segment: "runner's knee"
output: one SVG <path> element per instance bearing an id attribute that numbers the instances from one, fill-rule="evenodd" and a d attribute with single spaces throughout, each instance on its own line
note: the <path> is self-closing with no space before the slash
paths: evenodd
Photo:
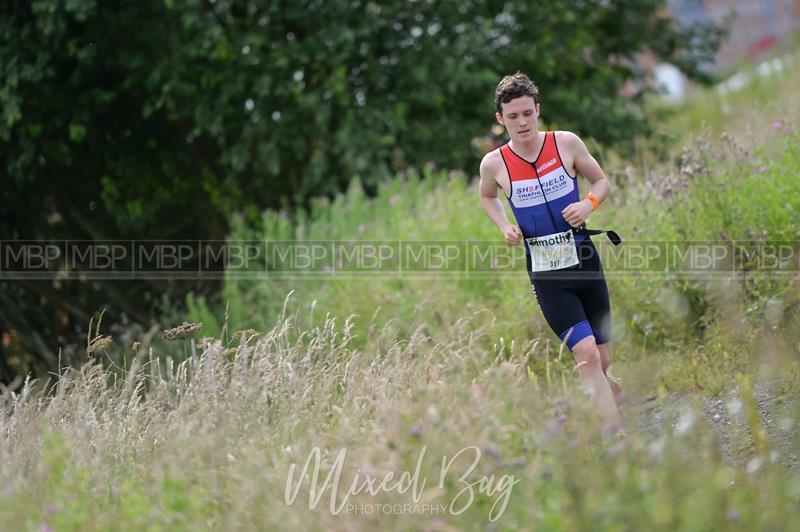
<path id="1" fill-rule="evenodd" d="M 576 344 L 573 350 L 573 355 L 578 368 L 582 373 L 592 373 L 598 371 L 602 371 L 603 366 L 601 361 L 600 352 L 592 338 L 588 338 Z"/>

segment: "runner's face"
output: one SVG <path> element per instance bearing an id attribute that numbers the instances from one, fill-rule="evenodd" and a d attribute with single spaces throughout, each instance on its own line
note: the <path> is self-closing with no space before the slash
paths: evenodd
<path id="1" fill-rule="evenodd" d="M 512 140 L 517 143 L 533 141 L 537 137 L 538 127 L 539 105 L 535 103 L 533 98 L 529 96 L 523 96 L 506 103 L 501 103 L 502 114 L 496 114 L 496 118 L 499 123 L 505 126 Z"/>

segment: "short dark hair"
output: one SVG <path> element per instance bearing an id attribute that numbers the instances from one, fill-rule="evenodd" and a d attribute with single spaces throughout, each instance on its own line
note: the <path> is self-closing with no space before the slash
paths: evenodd
<path id="1" fill-rule="evenodd" d="M 534 100 L 535 104 L 539 104 L 539 91 L 535 84 L 524 74 L 518 71 L 514 74 L 505 76 L 496 87 L 495 94 L 496 112 L 502 114 L 501 103 L 507 103 L 514 99 L 524 96 L 531 96 Z"/>

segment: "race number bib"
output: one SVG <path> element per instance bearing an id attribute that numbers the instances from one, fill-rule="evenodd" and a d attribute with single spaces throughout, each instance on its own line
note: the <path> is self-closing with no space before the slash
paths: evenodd
<path id="1" fill-rule="evenodd" d="M 530 252 L 531 258 L 531 271 L 536 272 L 556 270 L 577 265 L 579 262 L 573 231 L 569 230 L 564 232 L 547 235 L 541 237 L 527 238 L 526 243 Z"/>

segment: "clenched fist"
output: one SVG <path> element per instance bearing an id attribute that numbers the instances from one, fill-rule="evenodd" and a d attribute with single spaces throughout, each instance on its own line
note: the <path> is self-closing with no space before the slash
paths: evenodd
<path id="1" fill-rule="evenodd" d="M 586 220 L 593 209 L 592 203 L 589 200 L 585 199 L 568 205 L 561 213 L 564 218 L 572 227 L 577 228 L 581 226 Z"/>
<path id="2" fill-rule="evenodd" d="M 518 245 L 522 240 L 522 234 L 518 228 L 515 225 L 509 224 L 502 230 L 505 240 L 508 245 Z"/>

